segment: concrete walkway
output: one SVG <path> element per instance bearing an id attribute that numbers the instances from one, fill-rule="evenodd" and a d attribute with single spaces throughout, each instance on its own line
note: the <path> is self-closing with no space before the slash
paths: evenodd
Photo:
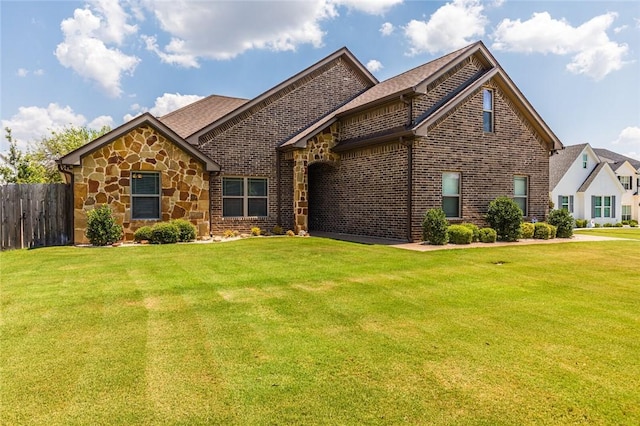
<path id="1" fill-rule="evenodd" d="M 312 237 L 319 237 L 371 245 L 386 245 L 407 250 L 422 251 L 427 251 L 453 249 L 466 249 L 471 248 L 527 245 L 552 244 L 575 242 L 618 240 L 628 240 L 628 239 L 578 234 L 574 234 L 572 238 L 567 239 L 557 238 L 548 240 L 530 239 L 522 239 L 516 242 L 475 243 L 463 245 L 450 244 L 444 245 L 432 245 L 421 242 L 410 242 L 399 240 L 362 236 L 348 234 L 314 231 L 310 232 Z"/>

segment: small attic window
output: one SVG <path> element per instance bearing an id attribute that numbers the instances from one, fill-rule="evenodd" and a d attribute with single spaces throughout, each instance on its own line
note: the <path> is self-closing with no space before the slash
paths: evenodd
<path id="1" fill-rule="evenodd" d="M 494 118 L 493 114 L 494 110 L 493 90 L 489 89 L 483 89 L 483 131 L 489 133 L 494 131 Z"/>
<path id="2" fill-rule="evenodd" d="M 588 159 L 588 155 L 586 153 L 582 155 L 582 168 L 585 169 L 587 168 Z"/>

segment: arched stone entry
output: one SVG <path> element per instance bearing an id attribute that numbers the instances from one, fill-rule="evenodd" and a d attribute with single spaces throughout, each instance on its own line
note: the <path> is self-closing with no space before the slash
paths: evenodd
<path id="1" fill-rule="evenodd" d="M 295 150 L 293 154 L 294 217 L 295 232 L 305 231 L 309 230 L 308 222 L 309 216 L 309 186 L 308 171 L 309 167 L 317 163 L 337 164 L 339 156 L 330 150 L 336 144 L 337 134 L 337 125 L 334 124 L 309 140 L 308 139 L 306 148 Z"/>

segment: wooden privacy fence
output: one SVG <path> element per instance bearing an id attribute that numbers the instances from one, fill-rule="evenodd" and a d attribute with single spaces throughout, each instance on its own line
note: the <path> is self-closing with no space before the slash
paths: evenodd
<path id="1" fill-rule="evenodd" d="M 29 248 L 69 244 L 72 239 L 72 201 L 71 186 L 63 184 L 9 184 L 0 186 L 0 231 L 1 249 Z"/>

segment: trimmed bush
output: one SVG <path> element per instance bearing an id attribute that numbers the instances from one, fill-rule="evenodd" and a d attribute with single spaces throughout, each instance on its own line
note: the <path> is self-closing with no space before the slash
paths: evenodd
<path id="1" fill-rule="evenodd" d="M 472 223 L 465 222 L 460 225 L 467 227 L 472 231 L 473 235 L 472 242 L 478 242 L 479 240 L 479 227 L 476 225 Z"/>
<path id="2" fill-rule="evenodd" d="M 578 228 L 586 228 L 587 226 L 587 222 L 589 222 L 585 219 L 575 219 L 575 227 Z"/>
<path id="3" fill-rule="evenodd" d="M 563 209 L 558 209 L 550 211 L 547 222 L 557 228 L 557 236 L 560 238 L 570 238 L 573 234 L 574 220 L 572 216 L 567 210 Z"/>
<path id="4" fill-rule="evenodd" d="M 629 226 L 632 227 L 636 227 L 638 226 L 638 222 L 635 220 L 630 220 L 629 222 Z"/>
<path id="5" fill-rule="evenodd" d="M 87 213 L 87 226 L 86 235 L 93 246 L 102 246 L 114 244 L 122 238 L 123 234 L 123 229 L 121 225 L 117 224 L 108 205 L 102 205 Z"/>
<path id="6" fill-rule="evenodd" d="M 449 225 L 444 212 L 441 208 L 429 209 L 424 217 L 422 224 L 423 230 L 423 240 L 428 242 L 433 245 L 443 245 L 448 243 L 448 236 L 447 229 Z"/>
<path id="7" fill-rule="evenodd" d="M 252 236 L 260 236 L 262 232 L 260 228 L 258 227 L 252 227 L 250 231 Z"/>
<path id="8" fill-rule="evenodd" d="M 179 238 L 179 231 L 178 227 L 174 224 L 169 222 L 160 222 L 155 224 L 152 228 L 151 242 L 154 244 L 169 244 L 178 242 Z"/>
<path id="9" fill-rule="evenodd" d="M 144 241 L 142 240 L 150 241 L 152 237 L 152 227 L 150 226 L 142 226 L 135 231 L 134 236 L 134 240 L 137 242 Z"/>
<path id="10" fill-rule="evenodd" d="M 623 224 L 619 222 L 618 222 L 613 226 L 618 227 L 623 227 Z"/>
<path id="11" fill-rule="evenodd" d="M 525 239 L 529 239 L 533 238 L 534 233 L 535 229 L 535 225 L 533 223 L 529 222 L 523 222 L 520 227 L 520 237 Z"/>
<path id="12" fill-rule="evenodd" d="M 283 235 L 284 233 L 284 231 L 282 227 L 278 225 L 277 225 L 272 228 L 272 234 L 277 235 Z"/>
<path id="13" fill-rule="evenodd" d="M 177 227 L 179 232 L 178 239 L 179 242 L 187 242 L 195 240 L 197 231 L 195 226 L 190 222 L 184 219 L 175 219 L 170 222 Z"/>
<path id="14" fill-rule="evenodd" d="M 603 226 L 603 227 L 608 228 L 613 227 L 613 224 L 611 223 L 605 223 Z"/>
<path id="15" fill-rule="evenodd" d="M 447 230 L 448 238 L 450 243 L 457 244 L 470 244 L 473 239 L 473 231 L 469 227 L 462 225 L 450 225 Z"/>
<path id="16" fill-rule="evenodd" d="M 549 226 L 550 235 L 550 239 L 555 239 L 557 235 L 557 227 L 553 225 L 547 223 L 548 228 Z"/>
<path id="17" fill-rule="evenodd" d="M 522 211 L 516 203 L 510 198 L 502 196 L 490 202 L 486 216 L 486 219 L 490 226 L 496 231 L 498 240 L 505 241 L 517 241 L 520 234 L 520 225 L 523 220 L 523 215 Z"/>
<path id="18" fill-rule="evenodd" d="M 497 234 L 495 230 L 491 228 L 483 228 L 479 230 L 479 238 L 480 242 L 485 243 L 495 243 L 497 238 Z"/>
<path id="19" fill-rule="evenodd" d="M 549 239 L 551 234 L 551 230 L 546 222 L 539 222 L 535 224 L 534 237 L 536 239 L 540 239 L 547 240 Z"/>

